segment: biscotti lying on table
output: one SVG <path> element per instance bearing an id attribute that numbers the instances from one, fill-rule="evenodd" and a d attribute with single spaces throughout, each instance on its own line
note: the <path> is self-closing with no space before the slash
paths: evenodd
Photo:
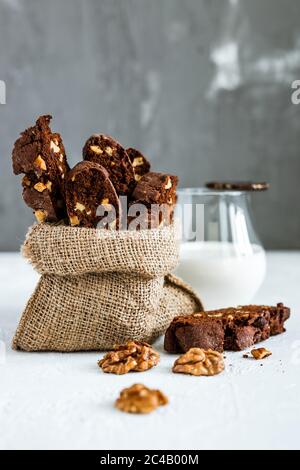
<path id="1" fill-rule="evenodd" d="M 172 222 L 176 198 L 177 176 L 151 172 L 151 165 L 141 152 L 133 148 L 124 149 L 114 138 L 104 134 L 93 134 L 86 142 L 83 148 L 83 162 L 78 163 L 71 171 L 67 162 L 64 146 L 60 134 L 52 132 L 50 125 L 51 116 L 47 115 L 38 118 L 35 125 L 25 130 L 15 144 L 13 151 L 13 169 L 15 174 L 24 174 L 22 183 L 24 201 L 34 212 L 38 222 L 57 222 L 62 221 L 76 227 L 140 230 L 168 225 Z"/>
<path id="2" fill-rule="evenodd" d="M 276 306 L 261 306 L 251 305 L 196 313 L 191 315 L 175 317 L 165 334 L 164 349 L 171 353 L 177 353 L 186 352 L 191 348 L 198 347 L 196 348 L 210 349 L 221 352 L 225 350 L 239 351 L 244 349 L 270 337 L 285 332 L 284 323 L 290 316 L 290 309 L 279 302 Z"/>

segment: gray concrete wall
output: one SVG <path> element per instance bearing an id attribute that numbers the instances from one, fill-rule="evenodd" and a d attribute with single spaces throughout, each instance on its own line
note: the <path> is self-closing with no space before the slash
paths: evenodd
<path id="1" fill-rule="evenodd" d="M 22 202 L 19 178 L 12 176 L 10 155 L 13 143 L 19 132 L 32 123 L 39 114 L 50 113 L 56 116 L 52 127 L 61 132 L 72 164 L 79 160 L 84 141 L 94 131 L 110 133 L 124 144 L 138 147 L 150 156 L 156 168 L 178 173 L 182 186 L 200 186 L 205 180 L 219 178 L 269 180 L 272 190 L 255 196 L 255 214 L 261 236 L 268 248 L 300 248 L 300 106 L 291 104 L 291 81 L 300 78 L 300 2 L 296 0 L 23 0 L 0 0 L 0 79 L 7 83 L 7 104 L 0 106 L 0 250 L 17 250 L 32 217 L 31 212 Z"/>

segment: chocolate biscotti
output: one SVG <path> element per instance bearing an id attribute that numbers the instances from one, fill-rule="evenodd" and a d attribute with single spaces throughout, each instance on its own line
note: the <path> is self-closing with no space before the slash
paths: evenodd
<path id="1" fill-rule="evenodd" d="M 66 217 L 66 213 L 64 203 L 64 197 L 53 182 L 50 180 L 43 182 L 33 175 L 25 175 L 22 180 L 23 192 L 23 199 L 27 206 L 33 209 L 36 218 L 38 222 L 56 222 Z"/>
<path id="2" fill-rule="evenodd" d="M 276 335 L 285 332 L 284 323 L 290 316 L 290 309 L 279 302 L 276 306 L 263 306 L 249 305 L 236 308 L 230 308 L 197 313 L 187 316 L 179 316 L 174 319 L 166 332 L 165 337 L 164 346 L 167 351 L 171 353 L 179 353 L 188 351 L 192 347 L 197 347 L 205 349 L 212 349 L 221 352 L 225 350 L 239 351 L 268 338 L 272 335 Z"/>
<path id="3" fill-rule="evenodd" d="M 51 115 L 45 115 L 38 118 L 35 125 L 27 129 L 21 133 L 21 137 L 17 140 L 14 146 L 12 155 L 13 165 L 13 170 L 15 174 L 25 174 L 22 182 L 23 188 L 23 197 L 26 204 L 33 209 L 39 222 L 44 221 L 54 222 L 65 217 L 66 214 L 65 209 L 64 190 L 65 178 L 69 170 L 63 143 L 60 134 L 51 132 L 50 125 Z"/>
<path id="4" fill-rule="evenodd" d="M 68 216 L 72 226 L 95 227 L 106 217 L 109 225 L 115 226 L 116 221 L 120 214 L 120 210 L 119 199 L 113 186 L 109 178 L 108 172 L 101 166 L 93 162 L 85 161 L 77 164 L 69 173 L 66 182 L 66 200 Z"/>
<path id="5" fill-rule="evenodd" d="M 115 140 L 110 136 L 102 134 L 93 134 L 87 141 L 83 149 L 83 156 L 85 160 L 100 164 L 102 166 L 107 170 L 118 195 L 130 195 L 134 189 L 135 183 L 134 172 L 133 167 L 125 149 Z"/>
<path id="6" fill-rule="evenodd" d="M 126 150 L 111 136 L 103 134 L 94 134 L 86 142 L 83 149 L 84 160 L 70 171 L 67 161 L 64 147 L 60 134 L 52 132 L 50 127 L 51 115 L 43 115 L 38 118 L 35 125 L 25 130 L 14 146 L 12 156 L 14 174 L 25 174 L 22 181 L 24 202 L 33 210 L 39 223 L 63 221 L 73 226 L 96 228 L 110 228 L 136 230 L 155 228 L 171 224 L 176 200 L 177 177 L 163 174 L 150 172 L 150 163 L 141 152 L 131 147 Z M 109 223 L 103 226 L 102 221 L 111 220 L 113 212 L 115 215 L 113 224 Z"/>
<path id="7" fill-rule="evenodd" d="M 149 162 L 143 154 L 137 150 L 133 148 L 127 148 L 126 151 L 132 164 L 134 171 L 134 176 L 136 181 L 139 182 L 142 176 L 150 171 L 151 166 Z"/>
<path id="8" fill-rule="evenodd" d="M 161 173 L 149 172 L 142 177 L 136 186 L 134 191 L 132 195 L 132 200 L 138 202 L 142 203 L 148 206 L 152 204 L 167 204 L 173 206 L 176 202 L 176 189 L 178 181 L 177 176 L 169 175 Z"/>
<path id="9" fill-rule="evenodd" d="M 163 225 L 167 225 L 172 223 L 175 204 L 177 198 L 176 191 L 178 180 L 177 176 L 160 173 L 150 172 L 142 176 L 138 182 L 132 195 L 129 211 L 129 222 L 131 226 L 132 224 L 130 221 L 135 212 L 140 213 L 139 220 L 141 219 L 140 228 L 156 228 Z"/>

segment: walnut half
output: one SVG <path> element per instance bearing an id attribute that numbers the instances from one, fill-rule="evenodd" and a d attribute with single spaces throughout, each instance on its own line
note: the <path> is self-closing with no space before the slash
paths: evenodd
<path id="1" fill-rule="evenodd" d="M 98 363 L 99 367 L 106 373 L 112 373 L 120 375 L 125 374 L 131 371 L 142 372 L 152 368 L 152 367 L 157 365 L 159 361 L 159 355 L 149 344 L 136 341 L 129 341 L 128 343 L 114 346 L 113 351 L 108 352 Z"/>
<path id="2" fill-rule="evenodd" d="M 168 399 L 160 390 L 150 389 L 145 386 L 141 384 L 135 384 L 121 391 L 119 398 L 115 401 L 115 407 L 124 412 L 131 413 L 140 413 L 144 414 L 149 413 L 154 410 L 160 406 L 164 406 L 168 403 Z"/>
<path id="3" fill-rule="evenodd" d="M 198 376 L 210 376 L 215 375 L 223 371 L 225 369 L 223 355 L 216 351 L 210 349 L 206 350 L 199 348 L 192 348 L 176 360 L 172 369 L 174 373 L 181 373 L 193 375 Z"/>

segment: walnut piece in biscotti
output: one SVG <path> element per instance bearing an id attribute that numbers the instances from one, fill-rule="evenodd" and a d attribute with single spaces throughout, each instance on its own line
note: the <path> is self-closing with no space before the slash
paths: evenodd
<path id="1" fill-rule="evenodd" d="M 66 216 L 64 189 L 64 182 L 69 169 L 62 140 L 60 135 L 51 131 L 50 125 L 51 116 L 45 115 L 38 118 L 35 125 L 27 129 L 21 133 L 21 137 L 15 143 L 12 155 L 14 173 L 19 174 L 23 173 L 25 176 L 22 183 L 24 188 L 23 195 L 26 204 L 34 210 L 38 220 L 53 222 L 61 219 Z M 40 216 L 41 211 L 44 215 L 44 220 Z"/>
<path id="2" fill-rule="evenodd" d="M 199 348 L 190 348 L 186 353 L 181 356 L 176 360 L 172 369 L 174 373 L 180 373 L 193 375 L 198 376 L 210 376 L 218 374 L 223 371 L 225 367 L 224 362 L 223 355 L 216 351 L 210 349 L 206 350 Z"/>
<path id="3" fill-rule="evenodd" d="M 116 408 L 123 412 L 141 414 L 146 414 L 152 412 L 160 406 L 165 406 L 168 402 L 168 398 L 159 390 L 151 389 L 141 384 L 135 384 L 121 391 L 119 398 L 116 400 L 115 404 Z"/>
<path id="4" fill-rule="evenodd" d="M 102 134 L 94 134 L 86 142 L 83 149 L 83 154 L 84 160 L 100 164 L 102 166 L 106 169 L 118 195 L 130 195 L 135 187 L 135 180 L 133 167 L 126 151 L 118 142 L 108 135 Z"/>
<path id="5" fill-rule="evenodd" d="M 66 202 L 69 221 L 72 226 L 76 226 L 92 228 L 96 228 L 100 222 L 104 220 L 104 217 L 108 219 L 108 224 L 106 228 L 111 228 L 113 223 L 120 214 L 120 206 L 119 199 L 113 186 L 109 178 L 108 172 L 104 168 L 97 164 L 89 161 L 79 162 L 69 173 L 66 182 Z"/>
<path id="6" fill-rule="evenodd" d="M 159 360 L 159 354 L 148 344 L 144 342 L 134 341 L 130 341 L 125 344 L 114 346 L 113 351 L 108 352 L 98 363 L 99 367 L 106 373 L 112 373 L 120 375 L 125 374 L 131 371 L 138 372 L 143 372 L 150 369 L 158 364 Z"/>
<path id="7" fill-rule="evenodd" d="M 34 210 L 35 216 L 38 222 L 56 222 L 61 219 L 66 217 L 65 202 L 60 192 L 53 182 L 44 178 L 44 182 L 39 179 L 33 172 L 32 174 L 25 175 L 22 180 L 23 192 L 23 198 L 25 203 Z"/>
<path id="8" fill-rule="evenodd" d="M 133 148 L 127 148 L 126 151 L 132 164 L 134 171 L 135 178 L 136 182 L 140 181 L 140 180 L 142 176 L 150 171 L 150 164 L 149 162 L 143 154 L 137 150 Z"/>
<path id="9" fill-rule="evenodd" d="M 36 219 L 39 223 L 48 222 L 55 222 L 58 220 L 58 216 L 60 209 L 57 205 L 58 201 L 52 198 L 51 193 L 47 187 L 43 191 L 35 189 L 34 187 L 24 187 L 23 192 L 23 198 L 25 202 L 29 207 L 33 209 Z M 43 183 L 37 183 L 41 189 Z"/>

